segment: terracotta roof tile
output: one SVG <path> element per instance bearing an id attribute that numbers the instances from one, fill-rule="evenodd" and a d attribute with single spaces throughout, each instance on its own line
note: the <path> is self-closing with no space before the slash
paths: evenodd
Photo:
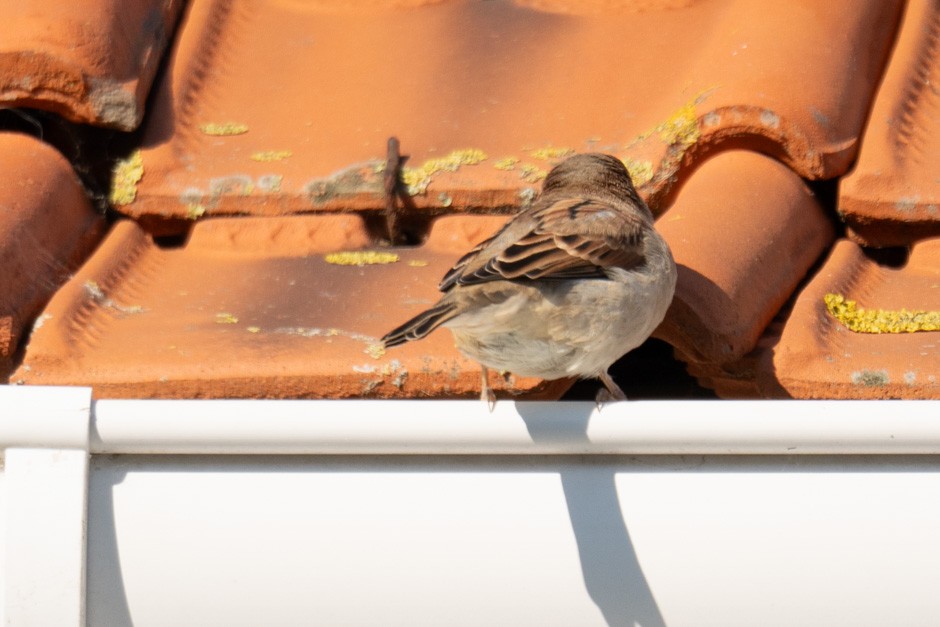
<path id="1" fill-rule="evenodd" d="M 841 190 L 840 209 L 854 237 L 863 243 L 875 246 L 904 246 L 919 239 L 940 235 L 940 179 L 937 175 L 937 165 L 940 160 L 940 118 L 937 114 L 940 99 L 940 6 L 925 0 L 912 0 L 906 13 L 897 44 L 877 96 L 856 169 L 844 180 Z"/>
<path id="2" fill-rule="evenodd" d="M 679 270 L 676 296 L 665 321 L 655 335 L 672 343 L 683 357 L 690 360 L 721 363 L 737 359 L 753 349 L 762 332 L 808 271 L 830 246 L 835 236 L 832 221 L 799 177 L 777 161 L 754 153 L 734 151 L 722 153 L 704 164 L 680 191 L 675 203 L 659 221 L 658 228 L 672 248 Z"/>
<path id="3" fill-rule="evenodd" d="M 940 322 L 940 239 L 930 239 L 915 245 L 904 267 L 895 268 L 877 263 L 856 244 L 847 240 L 839 241 L 824 265 L 799 296 L 788 319 L 772 326 L 756 351 L 738 362 L 720 368 L 693 364 L 693 372 L 726 397 L 753 396 L 812 398 L 940 398 L 940 335 L 935 332 L 889 332 L 902 328 L 939 328 Z M 847 324 L 869 331 L 883 332 L 860 332 L 851 330 Z"/>
<path id="4" fill-rule="evenodd" d="M 442 219 L 424 247 L 373 250 L 374 256 L 332 259 L 327 253 L 360 250 L 370 242 L 360 217 L 339 215 L 217 219 L 199 223 L 184 246 L 163 249 L 132 221 L 121 221 L 90 261 L 59 292 L 45 312 L 49 320 L 32 337 L 23 363 L 11 379 L 33 384 L 93 385 L 98 397 L 312 397 L 471 396 L 479 394 L 479 367 L 458 355 L 448 332 L 437 333 L 419 344 L 384 352 L 376 349 L 377 338 L 410 311 L 435 299 L 437 280 L 465 247 L 489 234 L 496 218 L 470 217 Z M 495 378 L 494 387 L 498 390 L 560 395 L 570 382 L 547 384 L 535 379 Z"/>
<path id="5" fill-rule="evenodd" d="M 144 103 L 182 5 L 182 0 L 90 0 L 79 2 L 62 2 L 55 0 L 4 3 L 0 15 L 0 100 L 7 106 L 37 108 L 56 112 L 74 121 L 129 130 L 136 128 L 142 119 Z"/>
<path id="6" fill-rule="evenodd" d="M 90 251 L 103 234 L 105 224 L 102 216 L 94 212 L 68 162 L 53 149 L 25 135 L 0 133 L 0 222 L 0 355 L 0 378 L 8 375 L 20 344 L 29 327 L 51 296 Z"/>
<path id="7" fill-rule="evenodd" d="M 934 173 L 938 14 L 933 2 L 911 1 L 892 53 L 904 3 L 897 0 L 761 3 L 744 0 L 521 0 L 498 2 L 419 0 L 280 0 L 262 5 L 245 0 L 190 0 L 139 134 L 120 139 L 132 149 L 113 171 L 110 202 L 124 216 L 74 278 L 60 285 L 96 240 L 102 227 L 67 162 L 56 151 L 24 136 L 0 134 L 0 158 L 8 160 L 0 205 L 24 208 L 0 219 L 0 259 L 18 270 L 0 278 L 0 374 L 25 383 L 93 385 L 97 397 L 469 397 L 479 393 L 479 367 L 458 355 L 448 330 L 381 354 L 375 338 L 437 298 L 437 281 L 454 260 L 534 197 L 547 170 L 570 151 L 603 150 L 622 157 L 653 207 L 681 268 L 676 299 L 657 335 L 671 344 L 691 374 L 726 397 L 940 398 L 937 332 L 871 334 L 850 330 L 932 325 L 940 310 L 940 246 Z M 0 47 L 0 102 L 53 111 L 30 126 L 63 132 L 50 140 L 96 177 L 119 147 L 99 131 L 92 140 L 55 117 L 131 129 L 138 121 L 167 36 L 182 8 L 179 0 L 89 1 L 74 7 L 25 5 L 0 10 L 9 25 Z M 405 224 L 415 247 L 384 246 L 386 139 L 402 139 Z M 490 375 L 500 396 L 558 398 L 570 384 Z M 905 264 L 842 239 L 833 247 L 835 209 L 846 219 L 849 237 L 873 246 L 914 246 Z M 841 178 L 857 157 L 857 168 L 842 180 L 837 203 L 815 196 L 804 180 Z M 663 355 L 666 345 L 654 339 L 645 355 Z M 27 329 L 54 292 L 26 346 Z M 74 144 L 81 161 L 60 144 Z"/>
<path id="8" fill-rule="evenodd" d="M 839 0 L 827 2 L 754 3 L 746 0 L 700 3 L 652 3 L 661 10 L 635 11 L 650 3 L 504 2 L 408 2 L 411 8 L 381 9 L 378 3 L 352 10 L 337 2 L 257 4 L 243 0 L 222 3 L 193 0 L 147 125 L 141 156 L 144 171 L 135 199 L 120 209 L 152 229 L 181 230 L 179 221 L 212 215 L 235 214 L 273 215 L 312 210 L 380 209 L 385 138 L 397 134 L 409 158 L 405 175 L 417 206 L 428 214 L 512 208 L 534 189 L 555 158 L 569 150 L 599 149 L 623 156 L 655 205 L 683 168 L 718 146 L 748 147 L 777 155 L 804 177 L 829 178 L 842 174 L 855 156 L 858 136 L 898 18 L 902 2 Z"/>

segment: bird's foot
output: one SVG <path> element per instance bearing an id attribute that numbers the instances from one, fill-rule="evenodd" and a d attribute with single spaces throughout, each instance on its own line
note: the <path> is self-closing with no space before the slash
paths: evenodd
<path id="1" fill-rule="evenodd" d="M 617 401 L 626 401 L 627 397 L 620 387 L 614 382 L 610 375 L 605 372 L 599 376 L 600 381 L 603 383 L 604 387 L 600 388 L 596 395 L 595 400 L 598 411 L 600 411 L 606 403 Z"/>
<path id="2" fill-rule="evenodd" d="M 490 413 L 491 413 L 495 410 L 496 398 L 494 391 L 490 387 L 488 381 L 488 370 L 486 366 L 481 366 L 482 371 L 481 374 L 482 378 L 481 393 L 480 398 L 487 406 Z"/>

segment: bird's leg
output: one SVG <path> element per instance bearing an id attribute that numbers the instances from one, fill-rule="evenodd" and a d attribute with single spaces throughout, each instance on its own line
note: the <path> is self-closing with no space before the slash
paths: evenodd
<path id="1" fill-rule="evenodd" d="M 627 397 L 620 387 L 616 384 L 607 372 L 603 372 L 598 377 L 605 387 L 600 389 L 596 396 L 596 403 L 599 409 L 605 403 L 612 401 L 626 401 Z"/>
<path id="2" fill-rule="evenodd" d="M 494 411 L 496 402 L 496 397 L 488 382 L 488 368 L 484 365 L 481 364 L 481 370 L 482 382 L 480 399 L 486 404 L 491 413 Z"/>

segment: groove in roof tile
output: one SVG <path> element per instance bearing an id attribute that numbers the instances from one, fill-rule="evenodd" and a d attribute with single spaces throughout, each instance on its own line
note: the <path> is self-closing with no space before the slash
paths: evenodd
<path id="1" fill-rule="evenodd" d="M 856 168 L 841 185 L 840 209 L 854 238 L 864 244 L 878 247 L 907 245 L 917 240 L 940 235 L 940 181 L 937 177 L 937 164 L 940 159 L 940 94 L 937 87 L 940 83 L 940 9 L 934 1 L 914 0 L 909 4 L 900 33 L 883 81 L 877 95 Z"/>
<path id="2" fill-rule="evenodd" d="M 798 176 L 779 162 L 755 153 L 733 151 L 721 153 L 701 166 L 680 191 L 675 203 L 656 224 L 673 251 L 679 270 L 676 297 L 656 336 L 670 342 L 685 359 L 715 363 L 736 360 L 754 348 L 762 332 L 808 271 L 834 240 L 834 230 L 830 219 Z"/>
<path id="3" fill-rule="evenodd" d="M 827 311 L 826 295 L 839 294 L 870 309 L 940 311 L 940 239 L 934 238 L 915 244 L 907 262 L 901 269 L 877 265 L 856 243 L 840 240 L 823 266 L 798 297 L 788 318 L 780 321 L 762 339 L 758 349 L 738 362 L 717 368 L 695 365 L 693 372 L 724 396 L 741 394 L 746 389 L 752 396 L 775 397 L 867 399 L 894 398 L 940 398 L 940 332 L 898 333 L 856 333 Z"/>
<path id="4" fill-rule="evenodd" d="M 193 0 L 147 126 L 142 154 L 146 172 L 136 201 L 120 209 L 154 227 L 162 220 L 190 220 L 195 206 L 206 216 L 230 214 L 281 215 L 294 212 L 384 208 L 382 180 L 386 137 L 399 136 L 412 173 L 455 151 L 476 150 L 487 159 L 415 178 L 413 204 L 426 214 L 510 209 L 535 191 L 553 150 L 600 150 L 620 155 L 656 206 L 697 157 L 729 144 L 773 153 L 808 178 L 828 178 L 841 174 L 854 157 L 859 132 L 899 14 L 901 2 L 809 1 L 761 5 L 743 0 L 716 2 L 592 3 L 596 11 L 579 10 L 577 3 L 450 2 L 373 4 L 355 11 L 323 10 L 328 3 L 277 2 L 263 8 L 246 0 Z M 199 130 L 206 124 L 238 124 L 245 133 L 210 137 Z M 256 160 L 251 155 L 290 152 L 291 158 L 278 161 Z"/>
<path id="5" fill-rule="evenodd" d="M 36 108 L 55 112 L 75 122 L 132 130 L 138 126 L 143 116 L 144 103 L 183 4 L 182 0 L 97 0 L 90 2 L 62 2 L 46 0 L 40 1 L 4 3 L 0 13 L 0 101 L 7 106 Z"/>
<path id="6" fill-rule="evenodd" d="M 448 332 L 437 333 L 418 346 L 406 347 L 392 355 L 376 351 L 377 338 L 408 312 L 435 299 L 437 280 L 464 249 L 467 239 L 485 236 L 496 223 L 490 218 L 450 218 L 488 223 L 462 227 L 445 221 L 424 247 L 394 250 L 400 262 L 359 266 L 329 264 L 324 256 L 334 251 L 372 250 L 361 217 L 346 215 L 267 218 L 223 218 L 197 223 L 183 247 L 163 249 L 132 221 L 119 222 L 91 260 L 58 293 L 45 311 L 47 322 L 30 338 L 23 364 L 11 379 L 33 384 L 92 385 L 97 397 L 313 397 L 478 396 L 480 367 L 459 355 Z M 547 383 L 491 373 L 491 382 L 500 394 L 560 395 L 570 382 Z"/>
<path id="7" fill-rule="evenodd" d="M 6 378 L 11 370 L 16 353 L 31 324 L 40 326 L 48 320 L 36 317 L 51 296 L 91 250 L 104 233 L 104 218 L 94 211 L 69 163 L 56 151 L 39 141 L 24 135 L 1 133 L 0 138 L 0 178 L 0 317 L 0 377 Z"/>

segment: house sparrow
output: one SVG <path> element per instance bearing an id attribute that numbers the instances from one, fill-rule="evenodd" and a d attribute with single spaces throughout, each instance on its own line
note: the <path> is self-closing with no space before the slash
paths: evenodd
<path id="1" fill-rule="evenodd" d="M 678 273 L 669 247 L 654 228 L 652 213 L 634 188 L 622 161 L 606 154 L 579 154 L 566 159 L 549 171 L 537 200 L 464 256 L 444 276 L 438 288 L 445 294 L 438 303 L 382 337 L 385 348 L 423 338 L 441 325 L 451 330 L 458 350 L 483 366 L 482 398 L 492 404 L 494 398 L 487 382 L 487 367 L 550 380 L 567 377 L 599 378 L 605 387 L 598 394 L 598 402 L 627 398 L 608 373 L 609 367 L 624 354 L 642 344 L 663 319 L 674 293 Z"/>

